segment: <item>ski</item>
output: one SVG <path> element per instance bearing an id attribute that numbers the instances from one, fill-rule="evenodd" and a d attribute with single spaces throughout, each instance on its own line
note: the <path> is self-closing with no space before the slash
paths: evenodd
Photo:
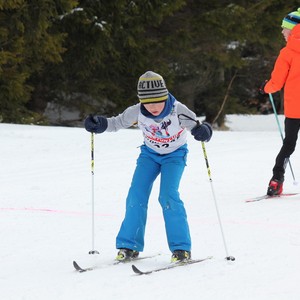
<path id="1" fill-rule="evenodd" d="M 283 193 L 283 194 L 271 196 L 267 195 L 263 195 L 258 197 L 252 198 L 245 200 L 245 202 L 252 202 L 264 200 L 266 199 L 279 198 L 291 196 L 297 195 L 300 193 Z"/>
<path id="2" fill-rule="evenodd" d="M 194 259 L 188 260 L 184 262 L 170 263 L 170 264 L 163 267 L 158 268 L 146 271 L 142 271 L 139 269 L 134 265 L 132 265 L 132 270 L 138 275 L 148 275 L 153 273 L 171 269 L 178 267 L 185 266 L 193 264 L 202 262 L 207 260 L 212 259 L 212 256 L 208 256 L 208 257 L 200 259 Z"/>
<path id="3" fill-rule="evenodd" d="M 84 268 L 80 267 L 76 261 L 73 261 L 73 265 L 76 271 L 80 272 L 80 273 L 93 270 L 95 268 L 89 267 L 91 268 Z"/>
<path id="4" fill-rule="evenodd" d="M 112 263 L 107 266 L 112 266 L 120 264 L 128 263 L 129 262 L 138 261 L 140 260 L 153 258 L 161 254 L 155 254 L 157 255 L 152 255 L 148 256 L 138 257 L 134 259 L 130 259 L 123 261 L 115 261 Z M 94 270 L 95 269 L 97 269 L 97 266 L 85 268 L 83 268 L 75 261 L 73 261 L 73 266 L 77 272 L 81 273 Z"/>

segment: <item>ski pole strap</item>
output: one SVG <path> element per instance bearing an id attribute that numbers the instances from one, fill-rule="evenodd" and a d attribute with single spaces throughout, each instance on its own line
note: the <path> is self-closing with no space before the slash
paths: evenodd
<path id="1" fill-rule="evenodd" d="M 200 124 L 200 122 L 199 121 L 192 118 L 191 117 L 184 114 L 179 114 L 178 116 L 179 120 L 181 116 L 185 117 L 185 120 L 190 120 L 196 122 L 199 126 Z"/>

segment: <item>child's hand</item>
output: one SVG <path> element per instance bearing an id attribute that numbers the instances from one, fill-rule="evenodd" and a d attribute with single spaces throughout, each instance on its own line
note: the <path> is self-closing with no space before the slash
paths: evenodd
<path id="1" fill-rule="evenodd" d="M 204 142 L 208 142 L 211 139 L 213 131 L 212 128 L 210 124 L 206 122 L 205 122 L 201 124 L 197 124 L 191 131 L 192 136 L 193 135 L 196 140 Z"/>
<path id="2" fill-rule="evenodd" d="M 106 130 L 108 125 L 107 118 L 106 118 L 102 116 L 93 116 L 91 113 L 85 120 L 84 122 L 85 128 L 88 131 L 94 133 L 102 133 Z"/>

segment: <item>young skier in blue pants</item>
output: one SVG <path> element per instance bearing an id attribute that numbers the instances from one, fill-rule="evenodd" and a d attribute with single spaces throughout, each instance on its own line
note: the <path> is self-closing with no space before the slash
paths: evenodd
<path id="1" fill-rule="evenodd" d="M 178 101 L 168 91 L 162 76 L 149 70 L 138 79 L 138 95 L 140 103 L 131 106 L 118 116 L 109 118 L 90 115 L 85 119 L 85 127 L 87 131 L 97 133 L 117 131 L 122 128 L 128 128 L 137 123 L 143 133 L 144 143 L 141 147 L 141 152 L 138 158 L 136 167 L 126 201 L 126 214 L 116 239 L 116 247 L 119 251 L 116 259 L 122 261 L 136 258 L 144 248 L 144 240 L 148 202 L 154 181 L 160 173 L 160 183 L 159 202 L 162 208 L 169 248 L 172 253 L 173 262 L 191 259 L 191 241 L 186 212 L 178 191 L 182 175 L 185 167 L 188 150 L 186 141 L 187 137 L 187 130 L 191 131 L 195 139 L 201 141 L 209 141 L 212 135 L 212 127 L 207 123 L 200 124 L 195 121 L 196 115 L 184 105 Z"/>

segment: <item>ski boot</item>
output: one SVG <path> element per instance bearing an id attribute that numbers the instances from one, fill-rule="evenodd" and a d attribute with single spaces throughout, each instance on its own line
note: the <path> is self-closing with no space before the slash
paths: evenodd
<path id="1" fill-rule="evenodd" d="M 177 263 L 178 262 L 183 262 L 188 260 L 191 259 L 191 253 L 190 251 L 180 250 L 175 250 L 172 255 L 171 260 L 171 262 Z"/>
<path id="2" fill-rule="evenodd" d="M 117 254 L 116 260 L 120 262 L 123 262 L 132 260 L 138 257 L 139 253 L 138 251 L 133 250 L 125 248 L 122 248 L 121 250 L 120 248 Z"/>
<path id="3" fill-rule="evenodd" d="M 269 183 L 269 185 L 267 191 L 267 195 L 272 196 L 280 195 L 282 193 L 283 189 L 283 180 L 280 180 L 272 178 Z"/>

